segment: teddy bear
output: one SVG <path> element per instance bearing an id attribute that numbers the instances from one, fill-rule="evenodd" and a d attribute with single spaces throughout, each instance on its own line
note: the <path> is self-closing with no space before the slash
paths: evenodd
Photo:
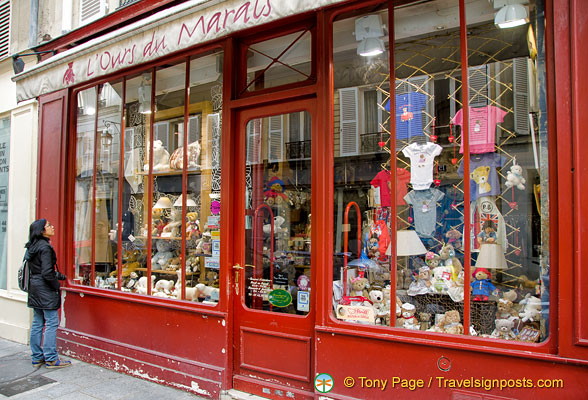
<path id="1" fill-rule="evenodd" d="M 478 185 L 478 193 L 481 194 L 489 193 L 492 189 L 490 183 L 488 182 L 489 178 L 490 168 L 489 166 L 480 166 L 475 168 L 473 172 L 470 174 L 470 178 Z"/>
<path id="2" fill-rule="evenodd" d="M 451 281 L 448 285 L 447 293 L 451 298 L 455 302 L 459 302 L 463 301 L 464 297 L 464 271 L 461 271 L 458 276 L 455 282 Z"/>
<path id="3" fill-rule="evenodd" d="M 169 153 L 163 146 L 163 142 L 160 140 L 155 140 L 153 143 L 153 171 L 164 171 L 169 169 Z M 144 171 L 149 171 L 149 163 L 144 165 Z M 147 146 L 147 152 L 148 152 L 146 160 L 149 160 L 149 146 Z"/>
<path id="4" fill-rule="evenodd" d="M 416 281 L 412 282 L 409 287 L 407 294 L 411 296 L 420 295 L 426 294 L 430 292 L 431 282 L 431 272 L 429 266 L 424 266 L 419 269 L 419 273 Z"/>
<path id="5" fill-rule="evenodd" d="M 179 257 L 174 257 L 170 259 L 169 260 L 165 269 L 169 271 L 174 271 L 178 270 L 181 266 L 181 258 Z"/>
<path id="6" fill-rule="evenodd" d="M 384 293 L 380 290 L 371 290 L 369 293 L 369 298 L 372 303 L 372 307 L 373 307 L 376 315 L 375 324 L 385 324 L 386 320 L 386 316 L 389 317 L 390 315 L 390 308 L 385 306 L 384 299 Z"/>
<path id="7" fill-rule="evenodd" d="M 423 330 L 428 330 L 430 327 L 431 319 L 432 315 L 430 313 L 422 312 L 420 314 L 419 312 L 420 329 Z"/>
<path id="8" fill-rule="evenodd" d="M 487 269 L 483 268 L 476 268 L 472 274 L 472 277 L 475 279 L 471 282 L 472 296 L 472 301 L 478 301 L 487 300 L 491 293 L 495 295 L 499 294 L 498 293 L 498 289 L 491 283 L 491 274 Z"/>
<path id="9" fill-rule="evenodd" d="M 196 169 L 200 167 L 198 160 L 200 156 L 201 150 L 201 146 L 198 140 L 194 142 L 189 144 L 188 143 L 187 152 L 188 159 L 187 166 L 188 169 Z M 182 145 L 174 151 L 169 159 L 169 167 L 172 169 L 183 169 L 183 151 L 184 149 Z"/>
<path id="10" fill-rule="evenodd" d="M 514 319 L 517 315 L 516 311 L 513 308 L 513 302 L 504 298 L 498 299 L 497 305 L 496 318 L 499 319 L 510 319 L 510 320 Z"/>
<path id="11" fill-rule="evenodd" d="M 459 259 L 455 255 L 455 251 L 454 247 L 450 244 L 444 244 L 439 254 L 439 257 L 444 265 L 450 267 L 452 270 L 451 274 L 454 281 L 463 269 L 462 265 Z"/>
<path id="12" fill-rule="evenodd" d="M 182 216 L 182 211 L 178 209 L 173 209 L 171 212 L 171 219 L 163 228 L 162 233 L 169 234 L 170 237 L 180 237 L 181 220 Z M 166 236 L 165 234 L 161 236 Z"/>
<path id="13" fill-rule="evenodd" d="M 172 250 L 172 245 L 169 241 L 165 240 L 156 240 L 156 248 L 157 250 L 153 257 L 151 261 L 153 269 L 165 269 L 170 259 L 174 257 Z"/>
<path id="14" fill-rule="evenodd" d="M 274 228 L 273 232 L 275 237 L 276 236 L 281 233 L 284 233 L 288 231 L 288 227 L 282 227 L 285 221 L 284 217 L 280 215 L 278 215 L 274 217 L 273 226 Z M 267 224 L 263 225 L 263 231 L 266 235 L 270 235 L 271 233 L 271 226 L 270 224 Z"/>
<path id="15" fill-rule="evenodd" d="M 431 292 L 434 293 L 446 294 L 449 287 L 449 282 L 451 281 L 452 271 L 451 267 L 443 266 L 438 266 L 432 270 L 431 287 Z"/>
<path id="16" fill-rule="evenodd" d="M 205 254 L 209 255 L 212 254 L 212 237 L 210 231 L 206 228 L 205 228 L 200 239 L 197 240 L 196 247 L 196 252 L 200 254 Z"/>
<path id="17" fill-rule="evenodd" d="M 188 240 L 197 239 L 201 237 L 199 216 L 198 212 L 195 211 L 191 212 L 186 212 L 186 235 Z"/>
<path id="18" fill-rule="evenodd" d="M 532 322 L 540 320 L 541 308 L 541 300 L 538 298 L 529 294 L 527 294 L 525 298 L 519 303 L 523 305 L 523 309 L 519 312 L 519 316 L 523 322 L 531 321 Z"/>
<path id="19" fill-rule="evenodd" d="M 167 223 L 167 220 L 164 214 L 164 210 L 161 208 L 153 208 L 152 213 L 152 236 L 159 236 Z"/>
<path id="20" fill-rule="evenodd" d="M 458 230 L 454 228 L 451 228 L 445 235 L 448 240 L 448 244 L 453 245 L 454 249 L 458 250 L 462 247 L 462 243 L 461 239 L 462 237 L 462 233 Z"/>
<path id="21" fill-rule="evenodd" d="M 460 323 L 461 317 L 458 310 L 451 310 L 446 312 L 437 325 L 441 332 L 451 334 L 463 334 L 464 330 L 463 329 L 463 325 Z"/>
<path id="22" fill-rule="evenodd" d="M 370 238 L 368 239 L 366 247 L 367 247 L 367 254 L 369 258 L 379 258 L 380 255 L 379 250 L 379 241 L 377 235 L 373 234 L 372 234 Z"/>
<path id="23" fill-rule="evenodd" d="M 513 331 L 514 325 L 514 321 L 507 319 L 495 319 L 495 330 L 492 332 L 491 337 L 498 338 L 506 340 L 515 340 L 518 338 Z"/>
<path id="24" fill-rule="evenodd" d="M 124 264 L 122 266 L 122 277 L 125 278 L 129 277 L 131 273 L 135 271 L 141 267 L 141 255 L 142 253 L 138 250 L 126 250 L 123 254 L 123 260 Z M 117 276 L 117 270 L 115 270 L 110 273 L 111 278 Z"/>
<path id="25" fill-rule="evenodd" d="M 350 296 L 362 296 L 366 298 L 369 296 L 368 292 L 366 288 L 368 284 L 368 279 L 367 279 L 363 277 L 353 277 L 355 278 L 350 278 L 351 289 L 350 290 Z"/>
<path id="26" fill-rule="evenodd" d="M 505 185 L 510 188 L 512 187 L 516 187 L 521 190 L 524 190 L 525 188 L 526 179 L 522 176 L 523 172 L 523 168 L 519 165 L 515 161 L 511 167 L 510 166 L 510 171 L 507 172 L 507 179 Z"/>
<path id="27" fill-rule="evenodd" d="M 420 324 L 418 320 L 414 315 L 416 311 L 416 307 L 410 303 L 403 303 L 401 309 L 401 314 L 400 318 L 397 318 L 396 323 L 396 327 L 416 330 L 420 329 Z"/>

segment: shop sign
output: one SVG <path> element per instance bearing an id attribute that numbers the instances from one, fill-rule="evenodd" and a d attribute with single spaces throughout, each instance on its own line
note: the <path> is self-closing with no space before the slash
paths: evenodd
<path id="1" fill-rule="evenodd" d="M 362 321 L 363 322 L 374 323 L 375 319 L 375 313 L 373 307 L 363 306 L 352 306 L 338 305 L 336 310 L 336 314 L 338 319 L 347 320 Z"/>
<path id="2" fill-rule="evenodd" d="M 17 83 L 17 101 L 22 101 L 78 84 L 126 68 L 139 65 L 199 44 L 223 37 L 234 32 L 343 1 L 339 0 L 238 0 L 219 1 L 193 0 L 162 11 L 154 15 L 49 58 L 13 78 Z"/>
<path id="3" fill-rule="evenodd" d="M 292 302 L 292 298 L 291 294 L 287 291 L 283 289 L 276 289 L 269 292 L 268 299 L 271 304 L 276 307 L 285 307 L 289 306 Z"/>

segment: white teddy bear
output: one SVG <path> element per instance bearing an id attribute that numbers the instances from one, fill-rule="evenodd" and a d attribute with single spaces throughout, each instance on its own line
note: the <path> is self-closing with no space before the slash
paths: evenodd
<path id="1" fill-rule="evenodd" d="M 505 184 L 508 188 L 516 186 L 518 189 L 523 190 L 525 189 L 525 185 L 526 179 L 522 177 L 523 168 L 515 162 L 510 168 L 507 174 L 507 180 Z"/>
<path id="2" fill-rule="evenodd" d="M 161 140 L 155 140 L 153 144 L 153 171 L 163 171 L 169 169 L 169 152 L 164 148 Z M 149 165 L 148 163 L 144 165 L 144 170 L 147 171 L 149 170 Z M 147 158 L 148 161 L 148 155 Z"/>

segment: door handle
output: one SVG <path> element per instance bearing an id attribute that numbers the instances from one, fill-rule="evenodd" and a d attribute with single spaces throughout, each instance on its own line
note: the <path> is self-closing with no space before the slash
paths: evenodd
<path id="1" fill-rule="evenodd" d="M 242 268 L 238 262 L 237 264 L 233 265 L 233 269 L 235 272 L 235 279 L 234 283 L 235 289 L 235 294 L 238 295 L 239 295 L 239 284 L 240 286 L 239 279 L 239 271 L 244 269 L 243 266 Z"/>

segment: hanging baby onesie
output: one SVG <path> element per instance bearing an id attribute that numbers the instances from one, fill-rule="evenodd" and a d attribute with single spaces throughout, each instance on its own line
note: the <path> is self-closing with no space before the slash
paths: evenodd
<path id="1" fill-rule="evenodd" d="M 477 197 L 499 195 L 501 191 L 498 178 L 497 168 L 503 166 L 505 161 L 504 157 L 496 153 L 485 153 L 481 154 L 475 154 L 470 156 L 470 202 L 476 201 Z M 463 178 L 464 172 L 463 160 L 458 169 L 458 175 Z"/>
<path id="2" fill-rule="evenodd" d="M 502 123 L 507 112 L 495 106 L 488 105 L 488 106 L 477 108 L 469 107 L 469 128 L 470 132 L 469 141 L 469 151 L 471 154 L 493 152 L 495 151 L 495 140 L 496 124 Z M 463 126 L 463 109 L 460 109 L 453 118 L 453 124 Z M 460 153 L 463 153 L 464 140 L 462 134 Z"/>
<path id="3" fill-rule="evenodd" d="M 380 188 L 380 195 L 381 207 L 391 207 L 391 175 L 390 171 L 382 170 L 372 180 L 370 184 L 376 188 Z M 396 205 L 405 205 L 404 198 L 407 192 L 407 186 L 406 186 L 410 179 L 410 172 L 402 168 L 397 168 L 396 181 Z"/>
<path id="4" fill-rule="evenodd" d="M 505 222 L 503 217 L 495 203 L 494 197 L 486 196 L 482 196 L 471 202 L 470 212 L 471 230 L 470 235 L 471 249 L 474 251 L 479 251 L 480 245 L 476 239 L 478 235 L 482 230 L 483 224 L 488 220 L 493 222 L 497 229 L 496 228 L 497 243 L 500 244 L 505 252 L 507 251 L 508 245 Z"/>
<path id="5" fill-rule="evenodd" d="M 405 197 L 406 203 L 413 206 L 415 230 L 420 237 L 425 238 L 430 238 L 435 230 L 437 218 L 437 202 L 441 200 L 445 195 L 438 189 L 432 188 L 433 189 L 419 190 L 411 190 Z"/>
<path id="6" fill-rule="evenodd" d="M 424 93 L 414 92 L 409 92 L 405 94 L 398 94 L 395 96 L 396 116 L 396 139 L 406 140 L 416 136 L 423 136 L 423 109 L 425 108 L 427 97 Z M 386 111 L 390 112 L 390 102 L 388 102 L 385 107 Z"/>
<path id="7" fill-rule="evenodd" d="M 411 160 L 411 183 L 414 190 L 421 190 L 428 189 L 433 181 L 433 172 L 434 158 L 441 153 L 442 147 L 437 144 L 430 142 L 428 142 L 423 144 L 413 143 L 402 150 L 403 154 Z"/>

